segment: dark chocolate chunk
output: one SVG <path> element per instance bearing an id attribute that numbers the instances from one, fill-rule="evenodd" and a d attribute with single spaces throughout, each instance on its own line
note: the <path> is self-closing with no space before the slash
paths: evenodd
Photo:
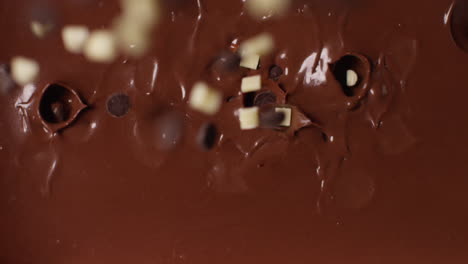
<path id="1" fill-rule="evenodd" d="M 244 107 L 250 107 L 254 106 L 254 102 L 256 95 L 256 93 L 254 92 L 251 92 L 243 94 L 243 103 Z"/>
<path id="2" fill-rule="evenodd" d="M 157 118 L 157 124 L 156 122 L 157 132 L 157 144 L 159 149 L 164 150 L 169 150 L 174 148 L 181 142 L 183 134 L 183 124 L 184 124 L 182 115 L 180 113 L 171 111 L 163 114 Z"/>
<path id="3" fill-rule="evenodd" d="M 212 66 L 214 71 L 226 72 L 230 72 L 234 71 L 239 68 L 240 63 L 240 59 L 241 60 L 239 55 L 228 51 L 223 51 L 216 59 L 213 64 Z"/>
<path id="4" fill-rule="evenodd" d="M 215 125 L 211 123 L 207 123 L 201 127 L 198 133 L 197 140 L 198 143 L 200 147 L 204 150 L 208 150 L 212 149 L 215 145 L 218 135 L 217 129 Z"/>
<path id="5" fill-rule="evenodd" d="M 256 106 L 261 106 L 275 104 L 277 99 L 275 94 L 272 92 L 268 91 L 257 94 L 255 97 L 254 102 L 255 107 Z"/>
<path id="6" fill-rule="evenodd" d="M 274 65 L 270 68 L 269 73 L 269 77 L 271 80 L 278 81 L 279 79 L 283 74 L 283 69 L 280 67 L 276 65 Z"/>
<path id="7" fill-rule="evenodd" d="M 263 127 L 272 128 L 279 127 L 280 125 L 283 121 L 286 115 L 282 112 L 276 112 L 274 108 L 272 107 L 267 109 L 263 109 L 260 113 L 260 125 Z"/>
<path id="8" fill-rule="evenodd" d="M 115 117 L 122 117 L 128 113 L 130 108 L 130 99 L 128 95 L 122 94 L 114 94 L 108 99 L 107 104 L 107 110 L 109 114 Z"/>

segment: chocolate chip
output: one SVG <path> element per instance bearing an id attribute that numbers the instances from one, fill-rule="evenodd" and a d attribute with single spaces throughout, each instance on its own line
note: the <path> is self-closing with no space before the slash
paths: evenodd
<path id="1" fill-rule="evenodd" d="M 255 107 L 256 106 L 262 106 L 266 105 L 275 104 L 277 99 L 275 94 L 272 92 L 268 91 L 257 94 L 255 97 L 254 102 Z"/>
<path id="2" fill-rule="evenodd" d="M 204 150 L 208 150 L 212 149 L 215 145 L 217 138 L 218 134 L 217 129 L 215 125 L 211 123 L 207 123 L 202 126 L 198 132 L 197 141 L 200 147 Z"/>
<path id="3" fill-rule="evenodd" d="M 107 110 L 109 114 L 115 117 L 122 117 L 128 113 L 130 106 L 130 99 L 128 95 L 122 94 L 114 94 L 108 99 L 107 104 Z"/>
<path id="4" fill-rule="evenodd" d="M 8 66 L 4 64 L 0 64 L 0 94 L 7 94 L 14 86 L 14 82 L 11 77 L 9 68 Z"/>
<path id="5" fill-rule="evenodd" d="M 243 94 L 243 103 L 244 107 L 250 107 L 254 106 L 254 102 L 256 95 L 256 93 L 254 92 L 251 92 Z"/>
<path id="6" fill-rule="evenodd" d="M 68 119 L 69 113 L 69 108 L 68 110 L 62 102 L 55 102 L 51 104 L 51 111 L 53 115 L 53 117 L 56 123 L 60 123 L 65 121 Z"/>
<path id="7" fill-rule="evenodd" d="M 283 121 L 286 115 L 282 112 L 276 112 L 274 108 L 272 107 L 267 109 L 263 109 L 260 113 L 260 123 L 262 127 L 272 128 L 279 127 L 280 125 Z"/>
<path id="8" fill-rule="evenodd" d="M 158 117 L 156 122 L 157 130 L 157 144 L 159 149 L 164 150 L 169 150 L 175 148 L 181 141 L 183 137 L 183 118 L 181 114 L 177 112 L 170 111 L 170 112 L 165 113 Z"/>
<path id="9" fill-rule="evenodd" d="M 270 68 L 269 73 L 269 77 L 271 80 L 278 81 L 279 79 L 283 74 L 283 70 L 280 66 L 274 65 Z"/>
<path id="10" fill-rule="evenodd" d="M 213 69 L 217 71 L 226 72 L 230 72 L 234 71 L 238 69 L 240 64 L 240 56 L 234 53 L 227 51 L 223 51 L 216 59 L 213 64 Z"/>

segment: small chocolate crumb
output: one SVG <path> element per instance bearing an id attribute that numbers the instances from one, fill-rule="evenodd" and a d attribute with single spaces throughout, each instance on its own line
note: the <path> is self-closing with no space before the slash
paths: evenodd
<path id="1" fill-rule="evenodd" d="M 276 81 L 280 80 L 279 79 L 283 74 L 283 69 L 280 67 L 276 65 L 274 65 L 270 68 L 269 73 L 269 79 Z"/>
<path id="2" fill-rule="evenodd" d="M 275 108 L 270 108 L 268 109 L 260 112 L 260 122 L 262 127 L 271 128 L 279 127 L 282 122 L 284 121 L 285 115 L 283 112 L 277 112 L 276 113 Z"/>
<path id="3" fill-rule="evenodd" d="M 275 94 L 272 92 L 268 91 L 257 94 L 255 97 L 254 102 L 255 107 L 256 106 L 261 106 L 275 104 L 277 99 Z"/>
<path id="4" fill-rule="evenodd" d="M 62 102 L 58 101 L 51 104 L 51 109 L 55 123 L 59 123 L 63 122 L 67 120 L 69 115 L 69 111 L 68 110 Z"/>
<path id="5" fill-rule="evenodd" d="M 108 99 L 107 104 L 107 110 L 109 114 L 115 117 L 122 117 L 128 113 L 130 106 L 130 99 L 128 95 L 122 94 L 114 94 Z"/>
<path id="6" fill-rule="evenodd" d="M 208 150 L 212 149 L 215 145 L 217 139 L 218 133 L 215 125 L 211 123 L 208 123 L 203 125 L 200 129 L 197 137 L 197 141 L 199 145 L 202 149 L 207 151 Z"/>
<path id="7" fill-rule="evenodd" d="M 256 95 L 256 93 L 254 92 L 248 92 L 250 93 L 245 93 L 241 96 L 243 96 L 243 103 L 244 107 L 250 107 L 254 106 L 254 102 Z"/>

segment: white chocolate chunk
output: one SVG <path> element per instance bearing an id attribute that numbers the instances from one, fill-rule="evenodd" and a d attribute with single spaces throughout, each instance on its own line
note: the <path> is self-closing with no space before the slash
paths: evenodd
<path id="1" fill-rule="evenodd" d="M 84 49 L 84 53 L 87 59 L 94 62 L 106 63 L 111 62 L 116 58 L 117 54 L 116 45 L 116 41 L 114 36 L 112 32 L 105 30 L 97 30 L 92 32 L 89 37 L 85 44 Z"/>
<path id="2" fill-rule="evenodd" d="M 289 127 L 291 126 L 292 114 L 292 109 L 287 107 L 276 107 L 275 110 L 275 112 L 280 112 L 284 113 L 284 117 L 283 122 L 278 125 L 285 127 Z"/>
<path id="3" fill-rule="evenodd" d="M 137 58 L 143 56 L 147 52 L 151 45 L 152 30 L 159 20 L 160 9 L 158 0 L 121 0 L 122 14 L 115 20 L 114 29 L 119 49 L 126 55 Z"/>
<path id="4" fill-rule="evenodd" d="M 52 30 L 53 26 L 52 24 L 43 24 L 37 21 L 32 21 L 30 27 L 31 25 L 31 30 L 36 37 L 41 38 L 45 37 L 47 34 L 48 33 Z"/>
<path id="5" fill-rule="evenodd" d="M 208 115 L 213 115 L 218 112 L 221 106 L 222 100 L 222 94 L 218 91 L 214 89 L 209 87 L 206 83 L 202 82 L 197 82 L 193 87 L 190 96 L 189 100 L 189 104 L 191 108 Z"/>
<path id="6" fill-rule="evenodd" d="M 243 130 L 249 130 L 254 129 L 258 127 L 260 122 L 259 119 L 259 108 L 257 107 L 252 107 L 250 108 L 243 108 L 239 109 L 239 113 L 240 128 Z"/>
<path id="7" fill-rule="evenodd" d="M 262 85 L 261 79 L 261 75 L 253 75 L 255 76 L 246 77 L 242 79 L 241 90 L 243 93 L 247 93 L 251 92 L 258 91 L 261 89 Z"/>
<path id="8" fill-rule="evenodd" d="M 291 0 L 246 0 L 246 7 L 249 14 L 253 17 L 257 19 L 264 19 L 269 18 L 273 16 L 281 15 L 285 13 L 290 5 Z"/>
<path id="9" fill-rule="evenodd" d="M 127 16 L 122 16 L 117 18 L 114 25 L 114 29 L 116 36 L 119 48 L 123 53 L 132 57 L 140 57 L 144 55 L 148 50 L 150 46 L 151 28 L 134 21 L 139 21 Z"/>
<path id="10" fill-rule="evenodd" d="M 358 77 L 357 73 L 353 70 L 347 70 L 346 77 L 347 86 L 350 87 L 354 87 L 358 82 Z"/>
<path id="11" fill-rule="evenodd" d="M 14 57 L 11 62 L 11 67 L 12 77 L 15 82 L 20 85 L 26 85 L 32 83 L 36 79 L 39 74 L 40 68 L 39 64 L 35 61 L 31 59 L 23 57 Z"/>
<path id="12" fill-rule="evenodd" d="M 153 25 L 158 22 L 159 18 L 160 10 L 159 5 L 157 0 L 121 0 L 121 6 L 123 11 L 123 15 L 131 18 L 136 23 L 143 24 L 147 26 Z"/>
<path id="13" fill-rule="evenodd" d="M 247 56 L 249 55 L 256 54 L 262 56 L 266 55 L 273 51 L 274 47 L 274 40 L 272 35 L 268 33 L 263 33 L 259 35 L 258 35 L 243 42 L 240 46 L 240 53 L 241 57 Z"/>
<path id="14" fill-rule="evenodd" d="M 246 68 L 250 69 L 255 70 L 257 69 L 260 61 L 260 56 L 256 54 L 250 54 L 252 55 L 247 55 L 241 58 L 240 66 Z"/>
<path id="15" fill-rule="evenodd" d="M 65 26 L 62 30 L 62 38 L 64 46 L 67 51 L 72 53 L 77 54 L 81 53 L 86 42 L 90 34 L 89 30 L 86 26 L 76 25 L 67 25 L 69 26 Z"/>

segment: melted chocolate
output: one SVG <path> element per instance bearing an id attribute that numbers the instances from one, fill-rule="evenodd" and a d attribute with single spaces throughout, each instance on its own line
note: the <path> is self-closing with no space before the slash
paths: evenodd
<path id="1" fill-rule="evenodd" d="M 468 125 L 466 119 L 467 23 L 466 3 L 449 0 L 432 1 L 294 0 L 290 11 L 282 17 L 256 22 L 244 12 L 242 0 L 163 0 L 162 20 L 155 31 L 153 46 L 144 58 L 133 60 L 123 57 L 111 64 L 96 64 L 64 51 L 59 29 L 68 24 L 84 24 L 93 29 L 108 27 L 119 12 L 118 1 L 36 1 L 0 1 L 0 66 L 0 202 L 0 263 L 10 264 L 109 263 L 360 263 L 466 263 L 468 259 L 468 163 Z M 239 90 L 242 77 L 261 73 L 265 91 L 272 91 L 277 105 L 288 105 L 294 110 L 290 129 L 263 128 L 247 131 L 240 131 L 236 111 L 244 103 Z M 261 66 L 256 72 L 233 66 L 238 60 L 234 53 L 240 42 L 262 32 L 272 33 L 276 43 L 274 52 L 261 58 Z M 226 100 L 219 113 L 210 118 L 187 107 L 187 97 L 193 84 L 201 80 L 222 91 Z M 41 66 L 40 76 L 33 85 L 11 87 L 6 65 L 14 55 L 34 58 Z M 342 58 L 350 54 L 369 61 L 350 65 L 362 76 L 358 89 L 347 95 L 333 71 Z M 74 96 L 77 108 L 64 115 L 52 103 L 41 116 L 41 102 L 56 102 L 45 95 L 49 85 L 60 83 Z M 30 32 L 30 21 L 43 6 L 56 29 L 40 40 Z M 107 113 L 108 98 L 115 94 L 127 94 L 132 108 L 119 119 Z M 210 151 L 200 149 L 199 130 L 208 123 L 216 127 L 217 140 L 209 141 Z M 176 123 L 164 123 L 166 113 L 179 113 Z M 275 64 L 279 69 L 272 78 L 270 70 Z"/>

